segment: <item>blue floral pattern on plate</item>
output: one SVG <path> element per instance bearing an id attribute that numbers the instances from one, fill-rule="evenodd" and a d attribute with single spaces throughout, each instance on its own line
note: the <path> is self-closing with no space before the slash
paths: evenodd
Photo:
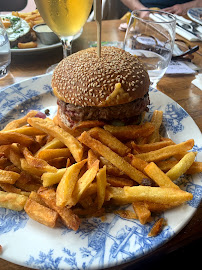
<path id="1" fill-rule="evenodd" d="M 192 193 L 194 197 L 193 200 L 182 206 L 168 211 L 160 216 L 167 218 L 168 224 L 156 238 L 148 237 L 148 233 L 155 221 L 143 226 L 137 220 L 127 220 L 113 214 L 107 214 L 104 222 L 97 218 L 84 219 L 78 231 L 75 232 L 65 228 L 50 229 L 28 218 L 25 212 L 16 212 L 5 209 L 0 209 L 0 244 L 7 247 L 1 256 L 5 259 L 14 263 L 38 269 L 48 270 L 49 269 L 97 269 L 121 264 L 139 258 L 144 255 L 155 249 L 180 231 L 191 218 L 200 202 L 202 195 L 202 174 L 178 178 L 178 183 L 182 189 L 186 190 Z M 31 109 L 43 111 L 48 108 L 52 117 L 57 111 L 56 100 L 51 89 L 51 75 L 43 75 L 45 76 L 36 77 L 11 86 L 0 92 L 0 130 L 10 121 L 23 116 Z M 164 94 L 153 88 L 150 88 L 150 101 L 151 99 L 150 111 L 147 116 L 149 120 L 154 110 L 163 110 L 164 114 L 164 134 L 178 143 L 193 137 L 195 141 L 194 150 L 198 152 L 198 160 L 202 161 L 202 147 L 201 132 L 188 114 L 175 102 Z M 19 242 L 17 248 L 15 242 Z"/>

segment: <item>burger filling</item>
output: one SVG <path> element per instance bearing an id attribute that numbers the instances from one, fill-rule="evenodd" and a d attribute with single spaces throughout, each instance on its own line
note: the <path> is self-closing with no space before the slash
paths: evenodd
<path id="1" fill-rule="evenodd" d="M 92 120 L 98 120 L 108 122 L 110 122 L 118 120 L 126 124 L 136 122 L 139 117 L 144 111 L 148 111 L 147 105 L 151 104 L 150 103 L 149 98 L 148 92 L 143 98 L 139 98 L 129 103 L 114 106 L 102 107 L 91 106 L 83 107 L 74 105 L 69 103 L 65 103 L 63 100 L 58 100 L 58 104 L 60 109 L 60 113 L 67 118 L 69 122 L 71 127 L 75 124 L 81 121 Z"/>

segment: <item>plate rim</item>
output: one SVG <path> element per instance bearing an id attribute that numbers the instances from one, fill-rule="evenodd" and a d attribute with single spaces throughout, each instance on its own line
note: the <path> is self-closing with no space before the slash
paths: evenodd
<path id="1" fill-rule="evenodd" d="M 188 9 L 187 14 L 188 17 L 199 24 L 202 25 L 202 20 L 200 20 L 194 17 L 190 14 L 190 11 L 193 10 L 202 9 L 202 7 L 194 7 L 196 8 L 192 8 Z"/>
<path id="2" fill-rule="evenodd" d="M 192 212 L 188 219 L 187 218 L 185 222 L 183 222 L 183 225 L 179 225 L 177 229 L 177 230 L 174 231 L 172 236 L 167 239 L 166 240 L 166 241 L 154 247 L 154 249 L 146 253 L 145 256 L 143 255 L 138 256 L 137 260 L 143 258 L 153 251 L 154 251 L 158 248 L 159 248 L 167 242 L 169 241 L 181 231 L 187 224 L 192 218 L 196 211 L 198 207 L 198 205 L 197 204 L 197 208 L 192 208 Z M 0 93 L 3 91 L 5 91 L 17 84 L 25 83 L 36 78 L 38 79 L 42 78 L 47 77 L 47 78 L 53 76 L 50 74 L 42 74 L 42 75 L 31 77 L 33 78 L 28 78 L 18 83 L 14 83 L 2 89 Z M 171 98 L 165 94 L 159 91 L 162 95 L 166 96 L 167 98 L 171 100 L 186 112 L 189 117 L 193 122 L 195 124 L 195 128 L 197 127 L 199 132 L 201 131 L 191 116 L 175 101 Z M 37 269 L 32 266 L 28 266 L 24 264 L 22 264 L 23 262 L 20 264 L 15 261 L 17 260 L 11 260 L 9 259 L 10 262 L 28 267 L 32 267 L 33 269 Z M 136 259 L 134 258 L 128 258 L 127 264 L 128 263 L 134 261 L 134 264 Z M 48 91 L 43 92 L 40 94 L 44 94 L 48 92 Z M 117 265 L 122 265 L 125 263 L 120 263 Z M 111 267 L 116 265 L 112 265 L 108 267 Z M 3 256 L 2 259 L 4 259 Z M 3 119 L 5 116 L 2 118 Z"/>

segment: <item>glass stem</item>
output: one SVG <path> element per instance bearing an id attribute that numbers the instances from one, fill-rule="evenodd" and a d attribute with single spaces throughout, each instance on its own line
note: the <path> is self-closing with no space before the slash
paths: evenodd
<path id="1" fill-rule="evenodd" d="M 72 43 L 71 45 L 72 38 L 70 37 L 66 37 L 68 38 L 61 38 L 62 43 L 63 47 L 63 58 L 64 58 L 72 54 Z"/>

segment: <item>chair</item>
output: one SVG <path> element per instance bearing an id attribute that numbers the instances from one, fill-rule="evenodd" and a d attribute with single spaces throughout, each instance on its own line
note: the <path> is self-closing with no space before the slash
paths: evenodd
<path id="1" fill-rule="evenodd" d="M 20 11 L 26 7 L 27 5 L 28 0 L 6 0 L 2 1 L 2 0 L 0 2 L 0 12 L 7 11 L 5 12 L 10 11 Z"/>

